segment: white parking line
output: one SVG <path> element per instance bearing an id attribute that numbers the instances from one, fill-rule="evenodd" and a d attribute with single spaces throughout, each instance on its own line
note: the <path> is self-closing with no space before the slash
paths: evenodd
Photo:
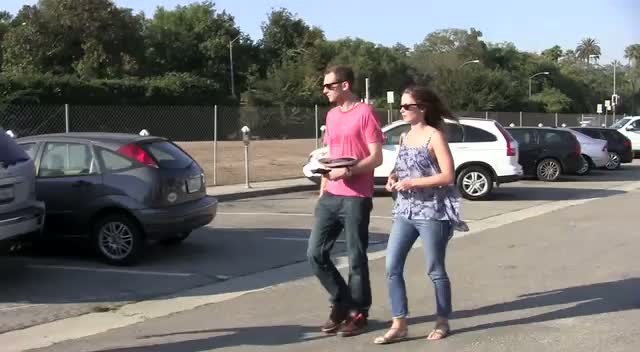
<path id="1" fill-rule="evenodd" d="M 87 271 L 95 272 L 116 273 L 128 274 L 143 275 L 169 276 L 180 277 L 186 277 L 196 275 L 192 273 L 179 273 L 167 272 L 145 271 L 132 270 L 116 269 L 98 268 L 84 267 L 68 266 L 56 265 L 42 265 L 34 264 L 32 265 L 27 265 L 27 267 L 37 269 L 45 269 L 64 270 Z"/>
<path id="2" fill-rule="evenodd" d="M 303 238 L 297 237 L 299 238 L 293 237 L 265 237 L 265 239 L 270 240 L 294 241 L 302 241 L 307 242 L 309 238 Z M 384 243 L 384 241 L 380 240 L 376 240 L 378 241 L 369 241 L 369 244 L 375 244 Z M 347 241 L 343 240 L 338 240 L 335 242 L 340 243 L 344 243 Z"/>
<path id="3" fill-rule="evenodd" d="M 245 216 L 258 216 L 262 215 L 267 216 L 288 216 L 307 217 L 311 217 L 315 216 L 311 213 L 291 213 L 261 212 L 217 212 L 218 215 L 222 215 Z M 392 220 L 392 217 L 388 216 L 379 216 L 373 215 L 369 218 L 386 219 Z"/>
<path id="4" fill-rule="evenodd" d="M 40 306 L 43 304 L 22 304 L 24 305 L 19 305 L 8 307 L 0 308 L 0 311 L 13 311 L 21 309 L 29 308 L 30 307 Z"/>

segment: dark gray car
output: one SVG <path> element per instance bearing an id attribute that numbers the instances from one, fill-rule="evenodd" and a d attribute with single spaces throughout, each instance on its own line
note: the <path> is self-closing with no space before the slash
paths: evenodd
<path id="1" fill-rule="evenodd" d="M 29 157 L 18 145 L 15 140 L 11 137 L 0 126 L 0 252 L 20 245 L 24 237 L 41 230 L 44 221 L 45 209 L 44 203 L 36 200 L 35 191 L 35 176 L 34 163 Z"/>
<path id="2" fill-rule="evenodd" d="M 192 231 L 210 223 L 216 215 L 218 200 L 206 194 L 206 183 L 203 169 L 181 148 L 165 138 L 130 134 L 100 133 L 68 133 L 43 135 L 21 138 L 17 141 L 35 161 L 37 198 L 46 203 L 45 236 L 65 235 L 86 237 L 100 254 L 111 264 L 132 264 L 139 258 L 146 240 L 157 240 L 166 244 L 177 244 L 187 238 Z"/>

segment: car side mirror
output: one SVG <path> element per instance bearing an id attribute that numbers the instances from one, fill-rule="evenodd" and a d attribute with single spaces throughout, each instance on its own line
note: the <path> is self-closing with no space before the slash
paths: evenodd
<path id="1" fill-rule="evenodd" d="M 635 130 L 635 127 L 632 125 L 630 125 L 625 128 L 627 131 L 631 131 Z"/>

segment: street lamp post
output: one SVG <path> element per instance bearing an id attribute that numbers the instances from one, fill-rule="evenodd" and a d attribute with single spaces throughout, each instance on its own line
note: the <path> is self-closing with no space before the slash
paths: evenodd
<path id="1" fill-rule="evenodd" d="M 532 78 L 533 78 L 539 75 L 547 75 L 551 74 L 547 71 L 543 71 L 545 72 L 540 72 L 533 75 L 529 77 L 529 98 L 531 98 L 532 94 Z"/>
<path id="2" fill-rule="evenodd" d="M 466 65 L 468 64 L 475 63 L 480 63 L 480 60 L 477 59 L 473 60 L 472 60 L 465 62 L 458 67 L 461 68 Z"/>
<path id="3" fill-rule="evenodd" d="M 233 58 L 233 49 L 232 51 L 233 44 L 236 40 L 240 38 L 241 35 L 238 35 L 238 36 L 229 42 L 229 46 L 230 64 L 231 87 L 231 93 L 232 97 L 236 98 L 235 92 L 234 79 Z"/>

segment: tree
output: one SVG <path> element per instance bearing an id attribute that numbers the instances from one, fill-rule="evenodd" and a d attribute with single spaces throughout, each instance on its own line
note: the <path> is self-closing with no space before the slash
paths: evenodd
<path id="1" fill-rule="evenodd" d="M 0 71 L 1 71 L 3 59 L 2 61 L 2 49 L 4 37 L 9 30 L 10 28 L 10 23 L 11 21 L 13 16 L 8 12 L 4 11 L 0 11 Z"/>
<path id="2" fill-rule="evenodd" d="M 137 64 L 143 57 L 142 26 L 142 18 L 133 15 L 130 9 L 117 8 L 111 0 L 87 0 L 83 1 L 65 0 L 40 0 L 37 5 L 23 7 L 17 15 L 14 21 L 19 23 L 10 30 L 3 45 L 4 49 L 4 61 L 8 70 L 15 72 L 49 72 L 61 74 L 76 73 L 89 78 L 113 77 L 136 73 Z"/>
<path id="3" fill-rule="evenodd" d="M 589 64 L 591 56 L 594 56 L 596 62 L 601 54 L 601 49 L 598 43 L 595 39 L 591 38 L 584 38 L 576 48 L 576 55 L 579 60 L 588 62 Z"/>
<path id="4" fill-rule="evenodd" d="M 307 50 L 324 41 L 325 39 L 323 31 L 316 27 L 310 27 L 304 21 L 284 8 L 273 10 L 268 16 L 267 21 L 262 24 L 262 29 L 263 37 L 260 43 L 269 62 L 277 65 L 279 61 L 285 60 L 294 55 L 298 54 L 302 51 Z"/>
<path id="5" fill-rule="evenodd" d="M 168 10 L 162 7 L 158 7 L 153 18 L 148 22 L 145 34 L 145 40 L 147 48 L 146 56 L 148 61 L 147 70 L 147 75 L 159 75 L 169 72 L 187 73 L 213 79 L 217 81 L 227 83 L 227 91 L 231 92 L 229 76 L 230 70 L 229 45 L 232 40 L 238 38 L 233 45 L 234 72 L 240 90 L 246 78 L 246 72 L 250 63 L 257 54 L 250 39 L 239 30 L 235 23 L 234 17 L 224 11 L 218 12 L 211 1 L 205 1 L 200 3 L 195 3 L 185 6 L 178 6 L 173 10 Z"/>
<path id="6" fill-rule="evenodd" d="M 549 60 L 557 63 L 559 59 L 563 56 L 563 51 L 561 47 L 557 45 L 556 45 L 551 48 L 545 50 L 541 53 L 543 57 L 544 57 Z"/>
<path id="7" fill-rule="evenodd" d="M 571 104 L 571 99 L 568 97 L 557 88 L 545 88 L 541 93 L 536 94 L 531 97 L 531 101 L 541 103 L 544 107 L 546 112 L 555 113 L 563 112 L 568 111 Z"/>
<path id="8" fill-rule="evenodd" d="M 640 60 L 640 44 L 634 44 L 627 46 L 625 49 L 625 58 L 627 58 L 630 62 L 632 67 L 635 67 Z"/>

